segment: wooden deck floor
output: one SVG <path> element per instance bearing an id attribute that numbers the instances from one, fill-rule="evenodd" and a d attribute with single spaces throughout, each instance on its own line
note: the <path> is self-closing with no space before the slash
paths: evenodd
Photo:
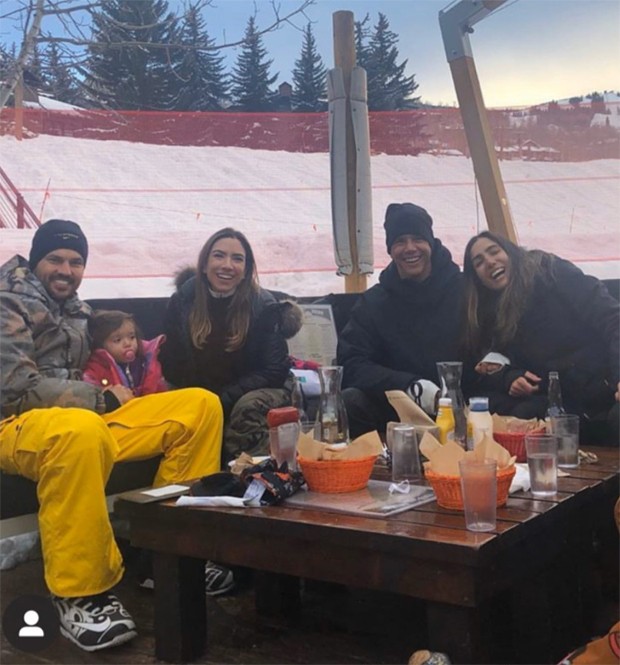
<path id="1" fill-rule="evenodd" d="M 304 591 L 301 616 L 294 624 L 282 618 L 262 617 L 256 611 L 251 577 L 232 594 L 223 597 L 206 599 L 207 607 L 208 653 L 195 662 L 199 664 L 271 665 L 288 664 L 336 664 L 351 665 L 406 663 L 412 651 L 427 647 L 424 605 L 410 598 L 308 582 Z M 118 665 L 161 663 L 154 657 L 153 610 L 153 594 L 138 587 L 136 575 L 136 550 L 124 546 L 127 573 L 115 591 L 135 619 L 140 634 L 129 644 L 95 653 L 84 652 L 61 636 L 48 648 L 35 654 L 15 650 L 2 633 L 0 640 L 0 664 L 5 665 L 89 664 Z M 617 548 L 603 547 L 599 554 L 600 590 L 603 595 L 595 621 L 598 634 L 604 634 L 619 619 Z M 8 604 L 18 596 L 32 594 L 47 596 L 41 560 L 35 560 L 0 573 L 0 609 L 3 615 Z"/>
<path id="2" fill-rule="evenodd" d="M 423 611 L 411 599 L 316 585 L 306 589 L 301 620 L 295 625 L 288 625 L 284 619 L 263 618 L 256 615 L 252 585 L 249 581 L 232 595 L 207 599 L 209 653 L 196 662 L 203 664 L 225 663 L 238 664 L 326 664 L 407 663 L 413 642 L 415 648 L 424 648 Z M 49 648 L 35 654 L 24 653 L 14 648 L 2 634 L 0 660 L 3 665 L 49 664 L 100 664 L 118 665 L 159 663 L 154 654 L 152 593 L 139 588 L 130 561 L 126 576 L 115 591 L 137 622 L 139 636 L 127 645 L 88 654 L 60 636 Z M 0 601 L 2 612 L 16 596 L 30 594 L 46 595 L 41 560 L 26 563 L 0 574 Z M 411 623 L 412 616 L 420 619 Z"/>

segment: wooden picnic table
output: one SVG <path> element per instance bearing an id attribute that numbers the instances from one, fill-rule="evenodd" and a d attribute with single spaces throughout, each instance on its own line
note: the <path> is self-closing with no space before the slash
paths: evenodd
<path id="1" fill-rule="evenodd" d="M 122 497 L 116 500 L 115 512 L 129 521 L 131 544 L 154 552 L 156 657 L 172 662 L 188 662 L 203 654 L 206 646 L 204 560 L 249 567 L 268 574 L 271 604 L 278 588 L 281 608 L 290 611 L 299 604 L 299 577 L 406 595 L 426 601 L 428 648 L 448 653 L 454 663 L 553 662 L 587 638 L 587 615 L 592 609 L 584 599 L 592 578 L 594 535 L 613 525 L 613 505 L 618 496 L 618 450 L 592 447 L 600 461 L 570 471 L 570 476 L 558 479 L 558 495 L 544 500 L 534 499 L 528 491 L 511 494 L 505 507 L 499 509 L 496 532 L 476 533 L 465 530 L 463 512 L 441 509 L 435 502 L 380 519 L 283 505 L 247 509 L 176 507 L 173 500 L 139 504 Z"/>

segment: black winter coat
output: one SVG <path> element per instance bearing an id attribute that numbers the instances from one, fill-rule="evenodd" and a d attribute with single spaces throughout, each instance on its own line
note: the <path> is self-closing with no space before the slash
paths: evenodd
<path id="1" fill-rule="evenodd" d="M 601 281 L 585 274 L 569 261 L 553 256 L 550 273 L 537 276 L 528 302 L 513 341 L 504 347 L 495 347 L 489 350 L 499 351 L 510 359 L 511 365 L 502 372 L 480 380 L 480 385 L 493 388 L 506 395 L 512 382 L 528 370 L 542 378 L 540 393 L 546 393 L 549 370 L 558 371 L 565 409 L 569 412 L 594 416 L 610 408 L 619 378 L 620 366 L 620 305 L 609 293 Z"/>
<path id="2" fill-rule="evenodd" d="M 458 360 L 459 319 L 461 303 L 461 275 L 448 250 L 436 238 L 432 250 L 432 274 L 423 282 L 401 279 L 393 262 L 381 273 L 378 283 L 363 294 L 352 310 L 350 319 L 339 337 L 338 348 L 338 363 L 344 366 L 344 386 L 358 388 L 369 394 L 382 395 L 387 390 L 406 390 L 415 380 L 424 379 L 439 383 L 436 362 Z"/>
<path id="3" fill-rule="evenodd" d="M 202 387 L 219 395 L 226 417 L 240 397 L 247 392 L 263 388 L 282 388 L 289 374 L 290 362 L 286 338 L 294 335 L 301 326 L 301 314 L 298 307 L 290 302 L 278 302 L 268 290 L 260 289 L 253 302 L 250 325 L 244 346 L 237 352 L 233 352 L 229 368 L 229 374 L 224 382 L 221 378 L 215 383 L 204 363 L 205 351 L 194 348 L 189 331 L 189 315 L 195 298 L 195 276 L 180 285 L 169 301 L 164 322 L 166 342 L 162 348 L 160 358 L 165 378 L 176 387 Z M 222 346 L 221 353 L 226 353 Z"/>

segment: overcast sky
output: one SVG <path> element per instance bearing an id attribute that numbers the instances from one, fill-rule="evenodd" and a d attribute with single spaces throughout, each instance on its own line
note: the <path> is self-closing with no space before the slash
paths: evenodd
<path id="1" fill-rule="evenodd" d="M 525 105 L 599 91 L 620 89 L 620 0 L 509 0 L 505 4 L 478 24 L 470 38 L 486 106 Z M 352 10 L 357 21 L 368 13 L 374 26 L 379 10 L 387 16 L 391 29 L 399 35 L 398 47 L 401 60 L 408 59 L 408 74 L 415 74 L 419 86 L 417 93 L 426 102 L 453 104 L 456 99 L 439 27 L 438 12 L 451 4 L 446 0 L 318 0 L 305 14 L 313 22 L 318 48 L 327 67 L 333 67 L 332 14 L 339 10 Z M 210 36 L 219 43 L 236 41 L 241 38 L 249 16 L 256 11 L 259 29 L 273 22 L 273 11 L 270 0 L 214 0 L 204 14 Z M 271 73 L 279 73 L 278 84 L 286 80 L 291 81 L 291 71 L 300 52 L 302 40 L 301 30 L 308 19 L 299 15 L 294 20 L 297 26 L 287 25 L 274 33 L 265 35 L 264 44 L 274 61 Z M 0 40 L 7 44 L 19 37 L 6 20 L 0 28 Z M 298 0 L 278 0 L 283 15 L 299 4 Z M 21 4 L 20 0 L 2 0 L 2 14 L 12 6 Z M 234 65 L 238 50 L 227 49 L 228 66 Z M 182 0 L 169 0 L 170 8 L 176 11 L 182 6 Z"/>

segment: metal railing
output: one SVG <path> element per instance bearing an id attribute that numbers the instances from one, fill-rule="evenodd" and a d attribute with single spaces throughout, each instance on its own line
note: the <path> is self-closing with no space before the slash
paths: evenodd
<path id="1" fill-rule="evenodd" d="M 28 228 L 37 228 L 41 225 L 40 221 L 36 215 L 25 200 L 23 196 L 14 185 L 4 170 L 0 166 L 0 228 L 15 228 L 19 229 Z"/>

